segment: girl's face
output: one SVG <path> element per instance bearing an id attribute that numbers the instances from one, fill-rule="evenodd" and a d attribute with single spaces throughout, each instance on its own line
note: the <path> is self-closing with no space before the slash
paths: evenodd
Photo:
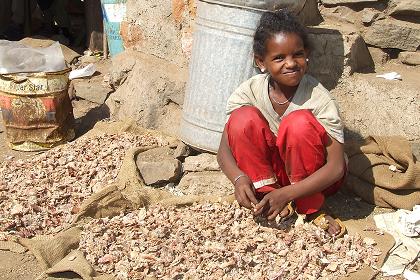
<path id="1" fill-rule="evenodd" d="M 277 33 L 271 38 L 267 40 L 265 45 L 266 51 L 264 57 L 260 57 L 256 56 L 256 61 L 260 69 L 264 69 L 269 72 L 271 76 L 278 84 L 280 86 L 294 87 L 298 85 L 306 71 L 307 67 L 307 63 L 306 59 L 308 54 L 307 50 L 305 50 L 303 42 L 300 36 L 295 33 Z"/>

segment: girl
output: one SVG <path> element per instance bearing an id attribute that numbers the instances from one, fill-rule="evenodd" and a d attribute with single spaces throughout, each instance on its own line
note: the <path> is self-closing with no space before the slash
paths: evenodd
<path id="1" fill-rule="evenodd" d="M 275 12 L 265 12 L 262 16 L 254 36 L 253 48 L 255 61 L 262 74 L 257 75 L 240 85 L 230 97 L 227 106 L 228 120 L 223 133 L 217 156 L 222 170 L 235 186 L 235 196 L 239 204 L 249 209 L 253 208 L 255 215 L 265 214 L 270 221 L 278 216 L 287 217 L 292 211 L 286 206 L 293 200 L 299 213 L 306 214 L 308 218 L 315 221 L 332 235 L 340 235 L 344 233 L 344 227 L 339 220 L 320 212 L 325 196 L 335 193 L 342 183 L 346 171 L 343 147 L 344 139 L 342 122 L 339 115 L 337 105 L 328 92 L 316 79 L 306 74 L 308 60 L 309 48 L 306 30 L 289 12 L 283 10 Z"/>

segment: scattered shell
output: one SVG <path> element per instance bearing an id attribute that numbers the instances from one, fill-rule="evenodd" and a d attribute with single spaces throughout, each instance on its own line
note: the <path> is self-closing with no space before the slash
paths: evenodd
<path id="1" fill-rule="evenodd" d="M 361 269 L 365 264 L 373 266 L 376 260 L 377 249 L 364 243 L 360 235 L 347 235 L 339 239 L 332 238 L 328 233 L 311 224 L 293 225 L 294 220 L 289 223 L 272 223 L 267 226 L 257 223 L 250 210 L 241 207 L 237 204 L 218 203 L 195 205 L 181 208 L 171 207 L 165 208 L 158 205 L 110 218 L 93 220 L 84 226 L 79 247 L 98 272 L 111 273 L 119 279 L 283 279 L 337 279 L 351 272 Z"/>
<path id="2" fill-rule="evenodd" d="M 138 135 L 127 133 L 120 134 L 105 134 L 90 138 L 81 138 L 75 141 L 55 148 L 30 158 L 17 160 L 12 157 L 7 157 L 0 165 L 0 240 L 6 240 L 8 235 L 18 235 L 22 237 L 31 237 L 37 234 L 44 234 L 55 233 L 61 230 L 63 226 L 70 223 L 72 217 L 78 210 L 80 205 L 86 197 L 115 181 L 126 151 L 132 147 L 152 145 L 159 145 L 160 141 L 150 134 Z"/>

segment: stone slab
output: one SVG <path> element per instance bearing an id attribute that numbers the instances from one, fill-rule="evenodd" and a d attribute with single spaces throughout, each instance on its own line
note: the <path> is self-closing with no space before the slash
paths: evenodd
<path id="1" fill-rule="evenodd" d="M 202 153 L 202 154 L 195 156 L 186 157 L 183 166 L 185 171 L 197 172 L 202 171 L 220 171 L 220 169 L 219 164 L 218 164 L 216 155 L 211 154 L 207 153 Z"/>
<path id="2" fill-rule="evenodd" d="M 391 0 L 389 4 L 390 9 L 389 10 L 389 14 L 392 15 L 416 16 L 420 16 L 420 1 L 418 0 Z"/>
<path id="3" fill-rule="evenodd" d="M 137 166 L 144 181 L 146 185 L 155 185 L 164 184 L 169 182 L 173 182 L 173 183 L 177 182 L 181 174 L 182 165 L 180 161 L 175 159 L 167 159 L 157 162 L 146 162 L 139 160 L 136 161 Z"/>
<path id="4" fill-rule="evenodd" d="M 187 173 L 181 180 L 177 188 L 179 190 L 183 193 L 187 195 L 189 194 L 194 195 L 228 195 L 233 193 L 234 189 L 232 184 L 222 172 L 218 171 L 207 171 L 203 172 L 195 172 Z"/>
<path id="5" fill-rule="evenodd" d="M 412 23 L 389 18 L 383 20 L 377 21 L 371 26 L 367 30 L 366 34 L 363 36 L 367 44 L 378 47 L 383 48 L 394 48 L 409 51 L 416 51 L 420 44 L 420 24 Z"/>
<path id="6" fill-rule="evenodd" d="M 322 27 L 309 28 L 309 39 L 313 47 L 309 59 L 309 73 L 315 77 L 328 89 L 334 88 L 342 77 L 347 77 L 355 72 L 363 72 L 373 70 L 374 64 L 363 38 L 354 30 L 341 29 L 331 26 L 320 26 Z"/>
<path id="7" fill-rule="evenodd" d="M 402 63 L 410 65 L 420 65 L 420 51 L 416 51 L 418 52 L 402 52 L 399 54 L 399 58 Z"/>
<path id="8" fill-rule="evenodd" d="M 74 93 L 77 97 L 99 104 L 103 104 L 106 100 L 108 96 L 112 91 L 110 87 L 102 85 L 102 77 L 98 77 L 90 79 L 78 79 L 73 81 L 72 84 L 74 88 Z"/>

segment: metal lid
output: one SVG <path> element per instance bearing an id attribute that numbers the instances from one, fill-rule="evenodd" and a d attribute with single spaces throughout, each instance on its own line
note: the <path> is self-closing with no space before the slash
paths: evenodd
<path id="1" fill-rule="evenodd" d="M 266 11 L 272 11 L 286 8 L 294 14 L 298 14 L 303 8 L 307 0 L 200 0 L 200 1 L 217 4 L 221 5 L 230 6 L 248 9 Z"/>

